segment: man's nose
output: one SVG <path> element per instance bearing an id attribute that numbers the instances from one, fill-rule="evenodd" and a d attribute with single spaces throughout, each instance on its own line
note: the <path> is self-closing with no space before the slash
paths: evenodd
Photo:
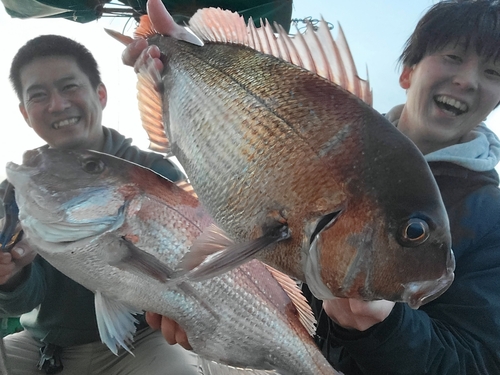
<path id="1" fill-rule="evenodd" d="M 477 62 L 472 61 L 461 65 L 460 67 L 454 76 L 454 83 L 460 86 L 463 90 L 475 90 L 478 88 L 480 77 L 480 71 L 479 66 Z"/>
<path id="2" fill-rule="evenodd" d="M 49 104 L 49 110 L 52 112 L 59 112 L 63 111 L 67 108 L 68 108 L 70 104 L 68 99 L 63 95 L 62 95 L 57 91 L 51 92 L 51 96 Z"/>

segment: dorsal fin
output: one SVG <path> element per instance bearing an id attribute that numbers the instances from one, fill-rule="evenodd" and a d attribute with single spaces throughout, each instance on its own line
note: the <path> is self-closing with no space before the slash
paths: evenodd
<path id="1" fill-rule="evenodd" d="M 218 8 L 205 8 L 197 11 L 190 20 L 189 25 L 192 31 L 205 41 L 212 42 L 232 43 L 244 45 L 263 53 L 277 57 L 313 72 L 339 85 L 364 100 L 367 104 L 372 105 L 372 94 L 367 80 L 363 80 L 358 76 L 354 61 L 340 23 L 337 42 L 333 37 L 326 22 L 322 19 L 317 30 L 309 23 L 304 34 L 298 32 L 293 36 L 289 36 L 282 27 L 276 24 L 277 35 L 267 21 L 261 21 L 262 27 L 257 28 L 251 19 L 245 24 L 244 18 L 236 13 Z"/>
<path id="2" fill-rule="evenodd" d="M 352 56 L 343 32 L 339 24 L 339 34 L 337 43 L 333 37 L 326 22 L 322 19 L 317 32 L 310 23 L 304 35 L 299 33 L 290 37 L 280 25 L 274 24 L 279 33 L 275 34 L 270 24 L 266 21 L 261 21 L 262 27 L 256 28 L 251 18 L 246 26 L 243 16 L 236 13 L 218 8 L 205 8 L 197 11 L 190 20 L 190 29 L 204 41 L 230 43 L 245 45 L 263 53 L 269 54 L 313 72 L 349 91 L 363 100 L 368 104 L 372 106 L 372 94 L 368 80 L 359 79 Z M 161 84 L 161 77 L 159 72 L 151 66 L 152 60 L 143 65 L 138 75 L 138 90 L 139 108 L 143 125 L 149 137 L 151 149 L 158 152 L 169 153 L 169 141 L 165 131 L 162 115 L 162 106 L 167 104 L 162 103 L 161 96 L 157 89 Z M 148 37 L 157 34 L 148 16 L 144 15 L 140 19 L 140 23 L 135 32 L 136 37 Z"/>
<path id="3" fill-rule="evenodd" d="M 311 336 L 314 336 L 316 329 L 316 321 L 310 305 L 295 281 L 287 275 L 266 264 L 264 265 L 287 294 L 299 313 L 299 318 L 302 324 Z"/>

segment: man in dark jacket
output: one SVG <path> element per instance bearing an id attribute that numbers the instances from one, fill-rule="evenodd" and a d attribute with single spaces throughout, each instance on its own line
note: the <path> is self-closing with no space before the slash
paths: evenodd
<path id="1" fill-rule="evenodd" d="M 500 102 L 500 2 L 485 0 L 450 0 L 437 3 L 423 16 L 409 40 L 401 57 L 403 68 L 399 83 L 407 92 L 407 103 L 390 111 L 387 117 L 420 148 L 429 164 L 438 184 L 449 216 L 453 248 L 456 260 L 455 281 L 443 295 L 414 311 L 404 304 L 387 301 L 367 302 L 345 299 L 321 302 L 309 296 L 319 318 L 318 342 L 332 363 L 346 374 L 500 374 L 500 287 L 500 195 L 498 175 L 494 169 L 500 157 L 500 141 L 482 122 Z"/>
<path id="2" fill-rule="evenodd" d="M 24 331 L 4 337 L 8 362 L 13 374 L 38 374 L 37 365 L 48 373 L 55 373 L 64 369 L 64 374 L 198 374 L 196 355 L 178 346 L 168 346 L 160 333 L 149 328 L 144 319 L 139 323 L 133 351 L 135 357 L 122 350 L 117 357 L 100 341 L 95 313 L 94 294 L 61 273 L 33 251 L 22 239 L 10 252 L 0 253 L 0 316 L 11 316 L 20 315 Z M 66 149 L 90 149 L 110 154 L 145 166 L 174 181 L 184 178 L 183 174 L 168 160 L 162 155 L 143 151 L 131 145 L 131 141 L 114 130 L 101 126 L 102 113 L 107 101 L 106 87 L 101 81 L 97 63 L 89 51 L 82 45 L 70 39 L 55 35 L 43 35 L 27 42 L 18 52 L 12 62 L 10 78 L 20 101 L 20 110 L 28 125 L 47 143 L 47 147 Z"/>

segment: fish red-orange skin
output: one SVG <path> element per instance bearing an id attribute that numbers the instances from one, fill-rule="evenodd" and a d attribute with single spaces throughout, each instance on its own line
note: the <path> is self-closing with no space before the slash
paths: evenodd
<path id="1" fill-rule="evenodd" d="M 270 229 L 286 224 L 292 237 L 267 248 L 257 256 L 265 262 L 309 284 L 316 295 L 324 299 L 334 296 L 405 301 L 415 307 L 444 290 L 452 280 L 454 265 L 447 216 L 435 182 L 424 158 L 413 144 L 382 116 L 354 95 L 328 80 L 290 63 L 239 44 L 208 41 L 201 47 L 163 36 L 148 37 L 150 44 L 156 44 L 164 54 L 165 68 L 161 75 L 163 123 L 171 148 L 187 172 L 195 190 L 218 224 L 237 241 L 246 242 L 266 235 Z M 258 31 L 251 31 L 252 38 L 260 38 Z"/>

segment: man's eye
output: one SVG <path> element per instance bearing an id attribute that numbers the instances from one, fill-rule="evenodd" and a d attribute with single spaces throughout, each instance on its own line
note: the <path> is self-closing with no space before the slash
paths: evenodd
<path id="1" fill-rule="evenodd" d="M 487 75 L 492 77 L 500 79 L 500 69 L 486 69 L 485 72 Z"/>
<path id="2" fill-rule="evenodd" d="M 62 88 L 66 91 L 73 90 L 77 88 L 79 86 L 75 84 L 68 84 L 66 85 Z"/>
<path id="3" fill-rule="evenodd" d="M 446 55 L 446 58 L 452 61 L 459 62 L 463 61 L 462 60 L 461 57 L 456 55 L 450 54 Z"/>
<path id="4" fill-rule="evenodd" d="M 37 92 L 39 93 L 33 93 L 29 94 L 28 99 L 28 101 L 38 101 L 43 100 L 46 96 L 46 94 L 42 92 Z"/>

